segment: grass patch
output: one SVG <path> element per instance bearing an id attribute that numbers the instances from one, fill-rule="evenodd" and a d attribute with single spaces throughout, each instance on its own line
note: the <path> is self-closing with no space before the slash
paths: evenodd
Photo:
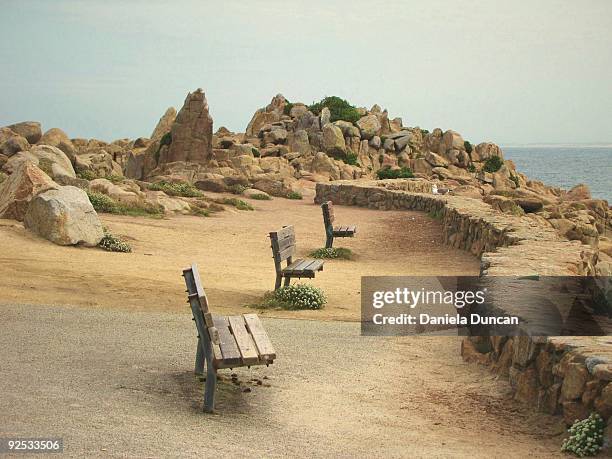
<path id="1" fill-rule="evenodd" d="M 201 208 L 197 208 L 192 210 L 192 215 L 197 216 L 204 217 L 208 217 L 210 216 L 212 212 L 210 210 Z"/>
<path id="2" fill-rule="evenodd" d="M 329 96 L 316 103 L 311 104 L 308 108 L 310 111 L 316 115 L 320 115 L 323 108 L 327 107 L 330 111 L 330 121 L 333 122 L 340 120 L 342 120 L 354 123 L 359 120 L 361 116 L 357 109 L 346 100 L 336 96 Z"/>
<path id="3" fill-rule="evenodd" d="M 77 178 L 83 179 L 89 181 L 101 178 L 106 179 L 115 184 L 122 183 L 125 179 L 125 177 L 119 175 L 113 174 L 103 176 L 99 176 L 93 171 L 89 169 L 84 169 L 86 170 L 81 170 L 76 173 Z"/>
<path id="4" fill-rule="evenodd" d="M 203 193 L 191 184 L 184 182 L 172 182 L 160 181 L 149 185 L 149 190 L 162 191 L 171 196 L 192 197 L 202 197 Z"/>
<path id="5" fill-rule="evenodd" d="M 399 169 L 393 169 L 390 167 L 384 167 L 386 168 L 379 169 L 376 173 L 378 179 L 386 179 L 409 178 L 413 178 L 414 175 L 411 169 L 407 167 L 403 167 Z"/>
<path id="6" fill-rule="evenodd" d="M 483 168 L 484 171 L 490 173 L 494 173 L 498 171 L 502 166 L 503 164 L 503 160 L 498 156 L 492 156 L 486 160 L 484 165 Z"/>
<path id="7" fill-rule="evenodd" d="M 229 187 L 229 191 L 234 194 L 239 195 L 243 194 L 243 193 L 248 187 L 245 186 L 240 184 L 234 184 Z"/>
<path id="8" fill-rule="evenodd" d="M 250 196 L 251 199 L 258 200 L 270 200 L 272 199 L 270 195 L 261 193 L 257 193 Z"/>
<path id="9" fill-rule="evenodd" d="M 104 228 L 104 235 L 98 246 L 106 251 L 127 253 L 133 252 L 131 246 L 126 242 L 120 238 L 111 234 L 107 228 Z"/>
<path id="10" fill-rule="evenodd" d="M 346 163 L 350 165 L 357 166 L 359 165 L 358 160 L 358 155 L 354 153 L 350 152 L 346 154 L 346 156 L 341 160 Z"/>
<path id="11" fill-rule="evenodd" d="M 294 191 L 290 191 L 286 196 L 287 199 L 299 200 L 303 199 L 303 197 L 301 193 Z"/>
<path id="12" fill-rule="evenodd" d="M 348 260 L 352 259 L 353 255 L 352 251 L 347 248 L 320 248 L 308 254 L 310 257 L 322 259 L 344 259 Z"/>
<path id="13" fill-rule="evenodd" d="M 237 210 L 253 211 L 254 209 L 251 205 L 244 201 L 236 198 L 224 198 L 222 202 L 223 204 L 235 206 Z"/>
<path id="14" fill-rule="evenodd" d="M 157 218 L 161 218 L 165 215 L 163 209 L 159 206 L 155 206 L 144 204 L 133 204 L 129 205 L 117 202 L 108 196 L 101 193 L 86 190 L 86 192 L 92 205 L 97 212 L 133 216 L 145 216 Z"/>
<path id="15" fill-rule="evenodd" d="M 313 286 L 304 284 L 296 284 L 284 287 L 271 292 L 267 292 L 260 303 L 250 306 L 261 309 L 309 310 L 315 310 L 322 309 L 327 302 L 326 296 L 322 290 Z"/>

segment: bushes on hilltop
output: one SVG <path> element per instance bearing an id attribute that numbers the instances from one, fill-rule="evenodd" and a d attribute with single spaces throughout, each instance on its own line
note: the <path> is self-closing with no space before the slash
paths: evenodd
<path id="1" fill-rule="evenodd" d="M 341 120 L 353 123 L 359 120 L 361 116 L 358 110 L 346 100 L 336 96 L 329 96 L 307 107 L 311 112 L 317 115 L 320 115 L 323 108 L 327 107 L 330 111 L 331 116 L 330 119 L 331 122 Z"/>

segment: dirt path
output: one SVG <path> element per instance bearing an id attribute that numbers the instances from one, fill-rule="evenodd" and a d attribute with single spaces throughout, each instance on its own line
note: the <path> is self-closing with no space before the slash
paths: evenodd
<path id="1" fill-rule="evenodd" d="M 15 221 L 0 220 L 0 236 L 4 244 L 0 258 L 0 277 L 3 281 L 0 302 L 70 305 L 93 307 L 116 307 L 134 310 L 186 311 L 181 269 L 196 260 L 215 311 L 222 313 L 242 311 L 243 305 L 255 302 L 274 285 L 274 268 L 267 233 L 290 223 L 296 227 L 299 257 L 324 245 L 324 231 L 320 207 L 311 202 L 276 199 L 271 201 L 251 201 L 257 210 L 253 212 L 223 212 L 208 218 L 188 216 L 162 220 L 102 215 L 103 222 L 115 233 L 126 237 L 135 248 L 132 254 L 110 253 L 95 249 L 60 247 L 31 234 Z M 274 312 L 274 316 L 343 320 L 359 320 L 360 280 L 362 275 L 478 274 L 479 261 L 468 253 L 443 246 L 441 224 L 420 212 L 389 212 L 336 206 L 338 223 L 358 224 L 359 232 L 355 239 L 337 239 L 337 245 L 351 248 L 356 255 L 355 261 L 337 260 L 326 261 L 325 269 L 313 280 L 304 280 L 324 289 L 330 298 L 324 311 Z"/>
<path id="2" fill-rule="evenodd" d="M 494 380 L 486 369 L 464 363 L 458 355 L 458 339 L 450 337 L 361 338 L 357 324 L 349 323 L 268 319 L 264 322 L 278 350 L 278 361 L 268 368 L 236 369 L 240 386 L 231 383 L 230 370 L 225 370 L 218 391 L 218 416 L 201 414 L 202 388 L 192 372 L 195 331 L 188 315 L 181 314 L 41 306 L 1 305 L 0 350 L 2 395 L 0 399 L 0 436 L 63 436 L 67 454 L 73 457 L 211 457 L 281 457 L 557 457 L 560 427 L 553 418 L 533 414 L 509 402 L 506 382 Z"/>

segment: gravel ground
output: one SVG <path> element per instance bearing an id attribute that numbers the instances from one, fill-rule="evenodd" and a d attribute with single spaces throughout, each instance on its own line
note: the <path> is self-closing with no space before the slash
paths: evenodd
<path id="1" fill-rule="evenodd" d="M 485 369 L 460 361 L 457 337 L 380 338 L 359 336 L 358 323 L 265 319 L 265 325 L 277 349 L 278 359 L 273 366 L 235 369 L 240 385 L 232 383 L 229 370 L 223 370 L 217 393 L 217 415 L 202 414 L 202 383 L 192 374 L 196 334 L 189 315 L 159 312 L 135 312 L 112 309 L 95 310 L 62 306 L 0 305 L 0 360 L 2 364 L 0 406 L 0 435 L 64 437 L 65 453 L 73 457 L 273 457 L 277 456 L 324 457 L 552 457 L 557 455 L 561 429 L 555 419 L 534 414 L 510 402 L 506 381 L 496 381 Z"/>

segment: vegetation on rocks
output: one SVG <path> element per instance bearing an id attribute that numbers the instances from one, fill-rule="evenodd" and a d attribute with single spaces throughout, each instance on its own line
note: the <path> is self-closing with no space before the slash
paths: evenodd
<path id="1" fill-rule="evenodd" d="M 102 249 L 113 252 L 119 252 L 128 253 L 133 251 L 130 245 L 119 237 L 115 236 L 109 232 L 108 228 L 104 228 L 104 235 L 102 239 L 98 245 Z"/>
<path id="2" fill-rule="evenodd" d="M 223 204 L 230 205 L 236 207 L 236 209 L 240 210 L 251 211 L 255 209 L 251 206 L 251 205 L 244 201 L 236 198 L 224 198 L 222 202 Z"/>
<path id="3" fill-rule="evenodd" d="M 316 115 L 320 115 L 322 110 L 326 107 L 330 110 L 330 121 L 333 122 L 340 120 L 346 121 L 352 123 L 354 123 L 359 120 L 361 116 L 357 109 L 346 100 L 336 96 L 328 96 L 318 102 L 308 106 L 308 109 Z"/>
<path id="4" fill-rule="evenodd" d="M 411 169 L 407 167 L 403 167 L 399 169 L 393 169 L 390 167 L 384 167 L 386 168 L 379 169 L 376 173 L 378 179 L 386 179 L 409 178 L 413 178 L 414 175 Z"/>
<path id="5" fill-rule="evenodd" d="M 159 142 L 159 146 L 156 151 L 154 155 L 156 161 L 158 164 L 160 157 L 160 152 L 162 147 L 171 145 L 172 141 L 172 137 L 171 132 L 168 132 L 162 136 Z"/>
<path id="6" fill-rule="evenodd" d="M 464 141 L 464 145 L 465 151 L 469 154 L 471 154 L 473 150 L 473 148 L 472 144 L 468 141 Z"/>
<path id="7" fill-rule="evenodd" d="M 355 166 L 358 166 L 358 158 L 357 154 L 350 152 L 348 152 L 345 157 L 345 158 L 341 159 L 347 164 Z"/>
<path id="8" fill-rule="evenodd" d="M 303 199 L 303 197 L 301 193 L 294 191 L 292 191 L 287 194 L 287 199 L 299 200 Z"/>
<path id="9" fill-rule="evenodd" d="M 243 194 L 243 192 L 249 188 L 245 186 L 240 184 L 235 184 L 229 187 L 229 191 L 234 194 L 239 195 Z"/>
<path id="10" fill-rule="evenodd" d="M 272 292 L 266 293 L 261 303 L 254 305 L 252 307 L 267 309 L 306 310 L 313 310 L 322 309 L 327 302 L 327 298 L 322 290 L 313 286 L 304 284 L 296 284 L 288 286 L 282 287 Z"/>
<path id="11" fill-rule="evenodd" d="M 290 115 L 291 110 L 295 104 L 292 103 L 288 101 L 286 101 L 286 103 L 284 107 L 284 114 L 286 115 Z"/>
<path id="12" fill-rule="evenodd" d="M 498 171 L 502 166 L 503 164 L 503 160 L 498 156 L 492 156 L 486 160 L 483 169 L 486 172 L 490 173 L 494 173 Z"/>
<path id="13" fill-rule="evenodd" d="M 273 198 L 267 194 L 262 193 L 258 193 L 250 196 L 251 199 L 258 200 L 270 200 Z"/>
<path id="14" fill-rule="evenodd" d="M 309 257 L 310 256 L 314 258 L 325 259 L 344 259 L 348 260 L 352 259 L 353 255 L 352 251 L 347 248 L 320 248 L 310 253 Z"/>
<path id="15" fill-rule="evenodd" d="M 149 190 L 155 190 L 162 191 L 171 196 L 192 197 L 199 197 L 203 196 L 202 192 L 200 191 L 191 184 L 184 182 L 172 182 L 160 181 L 149 185 Z"/>
<path id="16" fill-rule="evenodd" d="M 598 413 L 592 413 L 588 418 L 580 421 L 576 420 L 572 426 L 568 430 L 570 437 L 565 440 L 562 445 L 561 451 L 572 453 L 579 457 L 590 456 L 594 456 L 603 449 L 605 422 Z"/>
<path id="17" fill-rule="evenodd" d="M 163 208 L 156 206 L 143 203 L 141 204 L 131 204 L 129 205 L 117 202 L 108 196 L 104 194 L 87 190 L 87 195 L 92 205 L 97 212 L 134 216 L 145 216 L 161 218 L 164 214 Z"/>

